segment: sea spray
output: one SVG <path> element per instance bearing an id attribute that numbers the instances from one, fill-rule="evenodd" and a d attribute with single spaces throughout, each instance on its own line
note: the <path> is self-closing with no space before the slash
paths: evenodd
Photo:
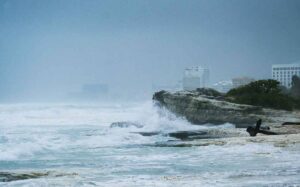
<path id="1" fill-rule="evenodd" d="M 47 176 L 34 179 L 14 181 L 0 184 L 6 186 L 121 186 L 167 186 L 171 184 L 175 186 L 224 186 L 224 184 L 228 186 L 257 186 L 257 180 L 263 185 L 297 184 L 300 178 L 299 173 L 300 158 L 297 150 L 291 151 L 265 144 L 229 145 L 231 144 L 210 145 L 195 147 L 171 147 L 155 146 L 157 142 L 173 142 L 180 141 L 166 135 L 170 132 L 182 131 L 186 130 L 229 129 L 234 128 L 230 123 L 222 126 L 203 125 L 192 125 L 183 118 L 176 116 L 163 108 L 159 108 L 150 101 L 141 104 L 97 105 L 44 104 L 34 105 L 0 105 L 0 171 L 11 173 L 45 173 L 49 172 L 60 173 L 76 173 L 76 175 L 52 176 Z M 110 123 L 126 121 L 142 124 L 142 128 L 131 126 L 123 128 L 111 128 Z M 136 132 L 162 132 L 154 136 L 143 136 Z"/>

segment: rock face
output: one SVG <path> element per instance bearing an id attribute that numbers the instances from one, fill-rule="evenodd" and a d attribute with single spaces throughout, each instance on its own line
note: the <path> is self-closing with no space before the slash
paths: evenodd
<path id="1" fill-rule="evenodd" d="M 121 122 L 115 122 L 110 125 L 110 128 L 117 128 L 115 127 L 123 128 L 134 127 L 138 128 L 142 128 L 143 126 L 143 125 L 136 123 L 128 121 L 125 121 Z"/>
<path id="2" fill-rule="evenodd" d="M 7 172 L 1 171 L 0 174 L 0 182 L 9 182 L 21 180 L 35 179 L 39 178 L 50 177 L 56 177 L 71 176 L 75 176 L 79 174 L 75 173 L 58 173 L 49 171 L 47 172 L 22 172 L 24 173 L 18 172 Z"/>
<path id="3" fill-rule="evenodd" d="M 180 116 L 184 116 L 189 122 L 196 124 L 204 124 L 208 123 L 215 124 L 223 124 L 227 122 L 238 125 L 241 124 L 254 124 L 257 120 L 258 115 L 263 115 L 263 111 L 261 107 L 246 105 L 235 104 L 222 100 L 222 95 L 217 95 L 213 92 L 209 90 L 199 90 L 192 92 L 180 92 L 172 93 L 164 91 L 161 91 L 154 94 L 153 99 L 159 103 L 157 104 L 164 106 L 172 112 Z"/>
<path id="4" fill-rule="evenodd" d="M 160 131 L 148 132 L 133 132 L 133 133 L 142 135 L 143 136 L 155 136 L 159 135 L 169 137 L 175 138 L 179 140 L 188 141 L 200 139 L 216 139 L 230 137 L 238 137 L 247 136 L 246 132 L 232 128 L 226 129 L 227 130 L 223 129 L 211 128 L 209 129 L 198 130 L 184 131 L 177 131 L 165 133 Z"/>
<path id="5" fill-rule="evenodd" d="M 236 127 L 242 127 L 246 128 L 249 126 L 255 126 L 255 124 L 258 119 L 262 119 L 262 126 L 269 126 L 274 130 L 275 127 L 278 132 L 285 133 L 300 133 L 300 128 L 294 128 L 295 125 L 290 125 L 281 126 L 284 122 L 295 123 L 300 123 L 300 111 L 294 111 L 274 110 L 255 106 L 231 103 L 225 100 L 223 95 L 211 89 L 198 89 L 190 92 L 184 91 L 173 93 L 165 91 L 156 92 L 153 96 L 153 100 L 159 105 L 166 108 L 179 116 L 183 116 L 190 122 L 194 124 L 207 124 L 205 123 L 218 124 L 231 123 L 236 125 Z"/>
<path id="6" fill-rule="evenodd" d="M 174 141 L 162 142 L 158 142 L 153 146 L 158 147 L 185 147 L 204 146 L 208 146 L 213 145 L 217 146 L 230 145 L 240 145 L 255 144 L 259 144 L 261 143 L 274 145 L 276 147 L 286 147 L 295 148 L 297 149 L 300 144 L 300 134 L 289 134 L 287 135 L 266 136 L 248 137 L 235 137 L 215 139 L 199 139 L 192 141 Z"/>
<path id="7" fill-rule="evenodd" d="M 0 182 L 9 182 L 19 180 L 33 179 L 38 178 L 44 177 L 49 175 L 49 173 L 14 173 L 4 172 L 0 172 Z"/>

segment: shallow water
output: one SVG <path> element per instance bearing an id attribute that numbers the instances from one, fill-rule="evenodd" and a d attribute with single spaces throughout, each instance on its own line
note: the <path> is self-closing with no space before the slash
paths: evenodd
<path id="1" fill-rule="evenodd" d="M 20 173 L 41 172 L 48 172 L 52 174 L 40 178 L 7 182 L 0 182 L 0 186 L 300 186 L 300 152 L 299 148 L 289 149 L 276 147 L 265 144 L 260 144 L 188 147 L 155 147 L 156 142 L 166 142 L 174 139 L 163 135 L 151 136 L 143 136 L 133 132 L 172 132 L 180 130 L 194 130 L 212 128 L 217 128 L 212 126 L 193 126 L 184 119 L 178 118 L 166 111 L 156 107 L 150 102 L 130 104 L 75 105 L 63 104 L 38 104 L 0 105 L 0 172 L 15 172 Z M 130 121 L 142 124 L 142 128 L 131 127 L 125 128 L 110 128 L 110 124 L 119 121 Z M 229 124 L 225 124 L 220 128 L 234 128 Z"/>

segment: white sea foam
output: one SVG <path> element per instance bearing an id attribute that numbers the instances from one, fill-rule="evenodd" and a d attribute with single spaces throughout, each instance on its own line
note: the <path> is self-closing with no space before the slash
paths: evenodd
<path id="1" fill-rule="evenodd" d="M 135 107 L 128 107 L 127 109 L 121 106 L 117 105 L 118 106 L 112 105 L 111 107 L 99 105 L 75 105 L 53 104 L 41 105 L 43 104 L 29 104 L 27 105 L 0 105 L 0 124 L 3 125 L 23 125 L 73 125 L 101 125 L 108 124 L 114 121 L 123 120 L 129 119 Z"/>
<path id="2" fill-rule="evenodd" d="M 0 105 L 0 126 L 6 125 L 10 126 L 15 125 L 31 125 L 73 125 L 108 125 L 113 122 L 120 121 L 125 121 L 146 120 L 146 122 L 149 120 L 159 120 L 152 117 L 157 117 L 157 109 L 153 105 L 151 101 L 140 104 L 135 104 L 113 105 L 109 106 L 105 105 L 85 105 L 49 104 L 45 105 L 39 104 L 16 105 L 11 104 L 9 105 Z"/>
<path id="3" fill-rule="evenodd" d="M 178 117 L 164 109 L 155 107 L 152 102 L 139 104 L 113 105 L 67 105 L 63 104 L 57 105 L 0 105 L 0 171 L 13 171 L 21 169 L 27 171 L 37 171 L 54 170 L 59 172 L 78 173 L 77 177 L 72 176 L 60 177 L 52 177 L 4 183 L 0 183 L 6 186 L 149 186 L 248 186 L 287 184 L 299 184 L 300 172 L 300 155 L 298 150 L 290 151 L 264 143 L 257 144 L 189 147 L 178 148 L 174 147 L 155 147 L 146 145 L 152 145 L 156 142 L 164 142 L 171 139 L 162 135 L 168 132 L 184 130 L 193 130 L 211 128 L 233 128 L 232 124 L 225 124 L 217 127 L 211 126 L 201 126 L 193 125 L 183 118 Z M 123 121 L 135 122 L 141 124 L 142 128 L 131 126 L 127 128 L 110 128 L 110 123 Z M 142 136 L 136 132 L 163 132 L 156 136 Z"/>
<path id="4" fill-rule="evenodd" d="M 121 105 L 114 106 L 80 105 L 39 105 L 35 104 L 27 105 L 1 105 L 0 122 L 0 142 L 2 138 L 0 150 L 1 151 L 0 160 L 23 159 L 29 158 L 34 154 L 48 150 L 54 151 L 60 149 L 65 149 L 77 147 L 86 147 L 91 148 L 134 144 L 153 143 L 154 139 L 150 137 L 144 137 L 133 132 L 170 131 L 193 129 L 198 129 L 203 127 L 192 125 L 182 118 L 177 117 L 166 110 L 155 107 L 152 102 L 146 102 L 139 105 L 128 105 L 125 107 Z M 108 128 L 112 122 L 118 122 L 120 121 L 132 121 L 143 125 L 143 128 L 137 128 L 133 127 L 125 128 Z M 74 133 L 69 135 L 68 131 Z"/>

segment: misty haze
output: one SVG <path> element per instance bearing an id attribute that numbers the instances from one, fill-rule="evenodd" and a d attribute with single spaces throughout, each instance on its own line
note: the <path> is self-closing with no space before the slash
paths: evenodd
<path id="1" fill-rule="evenodd" d="M 92 0 L 0 0 L 0 186 L 300 186 L 300 0 Z"/>

